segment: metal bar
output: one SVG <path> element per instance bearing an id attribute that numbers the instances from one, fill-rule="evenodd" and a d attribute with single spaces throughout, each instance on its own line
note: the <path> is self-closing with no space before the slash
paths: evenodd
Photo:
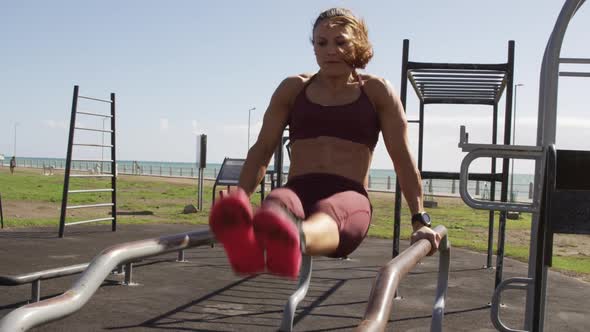
<path id="1" fill-rule="evenodd" d="M 492 93 L 488 93 L 474 92 L 473 93 L 467 92 L 425 92 L 424 94 L 425 98 L 440 97 L 453 97 L 476 98 L 494 98 L 496 95 Z"/>
<path id="2" fill-rule="evenodd" d="M 112 147 L 112 145 L 93 144 L 72 144 L 75 146 L 79 146 L 96 147 Z"/>
<path id="3" fill-rule="evenodd" d="M 81 272 L 85 270 L 89 263 L 85 263 L 83 264 L 79 264 L 63 267 L 56 268 L 45 270 L 24 274 L 13 276 L 0 276 L 0 285 L 7 286 L 14 286 L 21 285 L 33 282 L 37 280 L 45 280 L 71 275 L 76 274 Z"/>
<path id="4" fill-rule="evenodd" d="M 464 74 L 480 73 L 487 74 L 485 73 L 505 74 L 505 70 L 490 70 L 480 69 L 474 70 L 452 69 L 441 69 L 433 68 L 431 69 L 411 69 L 410 72 L 423 73 L 432 73 L 430 72 L 439 73 L 466 73 Z"/>
<path id="5" fill-rule="evenodd" d="M 421 171 L 421 179 L 431 179 L 454 180 L 460 180 L 460 173 L 456 172 L 443 172 Z M 468 181 L 473 181 L 477 180 L 482 181 L 501 181 L 501 173 L 496 173 L 492 174 L 488 173 L 470 173 Z"/>
<path id="6" fill-rule="evenodd" d="M 93 260 L 84 272 L 71 288 L 59 296 L 33 304 L 23 306 L 5 315 L 0 321 L 0 331 L 25 331 L 39 325 L 65 317 L 75 312 L 85 305 L 100 286 L 105 279 L 117 265 L 127 262 L 189 248 L 210 244 L 212 236 L 209 230 L 199 231 L 179 234 L 152 239 L 136 241 L 112 246 L 106 249 Z"/>
<path id="7" fill-rule="evenodd" d="M 101 192 L 110 192 L 114 190 L 110 188 L 107 189 L 96 189 L 78 190 L 69 190 L 68 193 L 84 193 Z"/>
<path id="8" fill-rule="evenodd" d="M 424 130 L 424 103 L 420 101 L 419 108 L 419 122 L 418 143 L 418 163 L 417 167 L 420 172 L 422 171 L 423 160 Z"/>
<path id="9" fill-rule="evenodd" d="M 287 303 L 285 305 L 281 322 L 280 331 L 292 331 L 293 327 L 293 322 L 297 306 L 305 297 L 309 288 L 312 271 L 312 256 L 304 255 L 302 258 L 299 280 L 296 290 L 289 298 Z"/>
<path id="10" fill-rule="evenodd" d="M 448 86 L 442 87 L 425 86 L 420 89 L 426 92 L 482 92 L 497 93 L 498 90 L 497 87 L 469 87 L 471 86 L 457 87 Z"/>
<path id="11" fill-rule="evenodd" d="M 416 81 L 413 76 L 411 72 L 408 72 L 408 78 L 416 93 L 421 102 L 422 102 L 424 98 L 421 88 L 417 85 Z"/>
<path id="12" fill-rule="evenodd" d="M 399 252 L 401 229 L 401 209 L 402 197 L 401 188 L 398 180 L 396 178 L 396 182 L 394 198 L 394 218 L 393 233 L 392 254 L 392 258 L 398 256 Z M 404 38 L 403 43 L 401 76 L 400 98 L 404 113 L 406 113 L 408 71 L 409 47 L 409 40 Z"/>
<path id="13" fill-rule="evenodd" d="M 490 75 L 441 75 L 423 73 L 417 74 L 414 74 L 414 77 L 418 79 L 422 79 L 431 78 L 435 79 L 442 78 L 458 78 L 479 79 L 503 79 L 504 75 L 498 75 L 494 74 Z"/>
<path id="14" fill-rule="evenodd" d="M 374 282 L 368 302 L 366 311 L 363 320 L 357 328 L 357 331 L 384 331 L 387 323 L 391 314 L 392 304 L 396 290 L 404 276 L 408 274 L 432 249 L 431 243 L 426 239 L 422 239 L 415 243 L 381 268 Z M 442 238 L 447 236 L 447 229 L 443 226 L 438 226 L 433 230 L 438 233 Z M 442 277 L 439 268 L 439 281 Z M 448 266 L 447 268 L 447 277 L 448 275 Z"/>
<path id="15" fill-rule="evenodd" d="M 486 84 L 495 83 L 499 85 L 502 81 L 502 79 L 490 79 L 486 80 L 480 79 L 465 79 L 459 78 L 455 79 L 449 78 L 440 78 L 438 79 L 424 79 L 416 80 L 416 83 L 419 84 L 434 83 L 451 82 L 463 84 L 471 84 L 469 83 L 478 84 Z"/>
<path id="16" fill-rule="evenodd" d="M 132 262 L 129 262 L 125 264 L 124 284 L 125 285 L 133 285 L 132 278 L 133 269 L 133 265 Z"/>
<path id="17" fill-rule="evenodd" d="M 445 82 L 441 82 L 439 83 L 420 84 L 420 88 L 450 88 L 448 89 L 455 88 L 485 88 L 497 90 L 499 89 L 500 85 L 495 83 L 485 84 L 475 84 L 459 83 Z"/>
<path id="18" fill-rule="evenodd" d="M 68 196 L 70 173 L 72 161 L 72 154 L 74 135 L 77 105 L 79 88 L 76 84 L 74 87 L 71 115 L 68 143 L 64 176 L 64 183 L 62 195 L 62 199 L 60 215 L 60 221 L 58 234 L 61 239 L 64 235 L 66 214 L 66 208 L 67 204 Z"/>
<path id="19" fill-rule="evenodd" d="M 470 98 L 466 99 L 452 98 L 425 98 L 424 104 L 475 104 L 488 105 L 492 105 L 494 104 L 494 100 L 488 99 L 476 99 Z"/>
<path id="20" fill-rule="evenodd" d="M 78 96 L 78 98 L 97 101 L 101 102 L 110 103 L 113 101 L 107 100 L 106 100 L 90 97 L 82 96 Z"/>
<path id="21" fill-rule="evenodd" d="M 112 162 L 112 160 L 93 159 L 74 159 L 71 161 L 80 162 Z"/>
<path id="22" fill-rule="evenodd" d="M 506 71 L 507 64 L 482 64 L 460 63 L 435 63 L 413 62 L 408 62 L 408 69 L 454 69 L 477 70 L 491 70 Z"/>
<path id="23" fill-rule="evenodd" d="M 1 193 L 0 195 L 0 219 L 1 227 L 3 230 L 4 226 L 3 211 L 2 204 Z"/>
<path id="24" fill-rule="evenodd" d="M 188 262 L 185 258 L 185 254 L 184 250 L 180 250 L 179 252 L 178 250 L 178 256 L 176 261 L 179 262 Z"/>
<path id="25" fill-rule="evenodd" d="M 93 128 L 77 127 L 75 127 L 75 129 L 80 130 L 91 131 L 100 132 L 109 133 L 113 131 L 109 130 L 105 130 Z"/>
<path id="26" fill-rule="evenodd" d="M 560 63 L 577 64 L 590 64 L 590 59 L 586 58 L 560 58 L 559 61 Z"/>
<path id="27" fill-rule="evenodd" d="M 502 292 L 507 289 L 518 289 L 525 290 L 533 283 L 533 279 L 529 278 L 511 278 L 505 280 L 498 285 L 495 289 L 493 295 L 491 303 L 491 319 L 494 326 L 497 330 L 505 332 L 530 332 L 527 330 L 521 330 L 508 328 L 500 319 L 499 314 L 499 310 L 501 295 Z"/>
<path id="28" fill-rule="evenodd" d="M 431 331 L 439 332 L 443 330 L 442 326 L 444 315 L 445 304 L 450 270 L 450 250 L 451 244 L 448 236 L 444 236 L 441 240 L 439 250 L 439 269 L 437 281 L 437 287 L 435 299 L 433 307 L 433 311 L 431 325 Z"/>
<path id="29" fill-rule="evenodd" d="M 559 72 L 559 76 L 564 77 L 590 77 L 590 72 Z"/>
<path id="30" fill-rule="evenodd" d="M 117 199 L 116 191 L 117 187 L 116 170 L 116 136 L 115 132 L 116 124 L 115 118 L 116 110 L 116 97 L 115 93 L 110 93 L 111 105 L 111 146 L 111 174 L 113 175 L 111 178 L 111 187 L 113 190 L 111 196 L 112 207 L 111 210 L 111 214 L 113 217 L 111 228 L 114 233 L 116 231 L 117 213 Z"/>
<path id="31" fill-rule="evenodd" d="M 485 268 L 492 268 L 493 246 L 494 231 L 495 211 L 490 210 L 488 216 L 488 244 L 486 262 Z M 493 107 L 493 117 L 492 140 L 492 144 L 497 144 L 498 128 L 498 105 L 496 102 Z M 496 187 L 496 183 L 491 181 L 490 188 L 490 201 L 495 201 Z M 496 174 L 497 161 L 496 158 L 491 158 L 491 173 Z"/>
<path id="32" fill-rule="evenodd" d="M 31 285 L 31 302 L 34 303 L 38 302 L 40 301 L 41 293 L 41 280 L 37 279 L 38 280 L 33 281 Z"/>
<path id="33" fill-rule="evenodd" d="M 89 208 L 95 207 L 99 207 L 112 206 L 112 203 L 100 203 L 98 204 L 79 205 L 72 206 L 68 206 L 65 208 L 70 209 Z"/>
<path id="34" fill-rule="evenodd" d="M 88 220 L 74 222 L 68 223 L 65 225 L 68 226 L 83 224 L 95 222 L 112 220 L 114 218 L 112 217 L 106 217 L 104 218 L 100 218 Z"/>
<path id="35" fill-rule="evenodd" d="M 69 176 L 72 177 L 111 177 L 114 175 L 110 174 L 73 174 Z"/>
<path id="36" fill-rule="evenodd" d="M 514 84 L 513 80 L 514 66 L 514 51 L 515 46 L 514 41 L 510 40 L 508 47 L 508 63 L 507 88 L 505 109 L 504 132 L 504 145 L 510 145 L 512 136 L 511 132 L 513 117 L 512 119 L 513 95 Z M 495 288 L 499 285 L 502 280 L 503 274 L 503 268 L 506 233 L 506 218 L 508 210 L 500 211 L 498 233 L 498 239 L 496 259 L 496 265 Z M 510 162 L 510 158 L 503 158 L 502 167 L 502 172 L 501 193 L 500 202 L 508 202 L 508 182 Z"/>
<path id="37" fill-rule="evenodd" d="M 78 114 L 82 114 L 86 115 L 102 117 L 107 118 L 111 117 L 111 115 L 105 114 L 93 113 L 91 112 L 77 111 Z"/>

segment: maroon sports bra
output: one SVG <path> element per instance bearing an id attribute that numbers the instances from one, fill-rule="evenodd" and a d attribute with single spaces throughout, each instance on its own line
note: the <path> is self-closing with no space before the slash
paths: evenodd
<path id="1" fill-rule="evenodd" d="M 295 100 L 289 119 L 289 137 L 292 143 L 299 139 L 314 138 L 322 136 L 326 136 L 335 137 L 366 145 L 372 153 L 377 143 L 380 127 L 378 115 L 361 84 L 361 93 L 358 99 L 348 104 L 332 106 L 325 106 L 311 102 L 307 97 L 306 92 L 308 86 L 315 77 L 315 74 L 306 84 Z"/>

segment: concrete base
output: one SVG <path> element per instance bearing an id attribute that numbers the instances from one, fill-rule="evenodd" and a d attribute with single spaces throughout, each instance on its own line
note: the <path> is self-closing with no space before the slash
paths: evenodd
<path id="1" fill-rule="evenodd" d="M 520 213 L 518 212 L 514 212 L 511 211 L 507 212 L 507 219 L 516 220 L 520 219 Z"/>

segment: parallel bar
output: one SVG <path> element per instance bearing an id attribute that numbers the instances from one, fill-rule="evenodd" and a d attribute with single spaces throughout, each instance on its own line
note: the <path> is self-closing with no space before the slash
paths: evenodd
<path id="1" fill-rule="evenodd" d="M 407 74 L 408 79 L 413 87 L 419 99 L 422 101 L 424 100 L 424 96 L 422 94 L 422 90 L 419 88 L 413 75 L 411 72 L 408 72 L 408 76 Z"/>
<path id="2" fill-rule="evenodd" d="M 109 177 L 109 178 L 114 176 L 111 174 L 94 174 L 96 175 L 88 174 L 73 174 L 69 176 L 72 177 Z"/>
<path id="3" fill-rule="evenodd" d="M 100 218 L 89 220 L 87 220 L 81 221 L 68 223 L 65 225 L 69 226 L 73 225 L 84 224 L 94 222 L 105 221 L 112 220 L 115 218 L 109 217 L 105 218 Z"/>
<path id="4" fill-rule="evenodd" d="M 0 276 L 0 285 L 7 286 L 15 286 L 29 283 L 33 282 L 37 280 L 46 280 L 66 276 L 75 274 L 84 271 L 89 264 L 88 263 L 79 264 L 63 267 L 56 268 L 45 270 L 24 274 L 13 276 Z"/>
<path id="5" fill-rule="evenodd" d="M 99 99 L 97 98 L 89 97 L 78 95 L 78 98 L 90 100 L 99 101 L 99 102 L 112 103 L 112 101 L 108 100 Z"/>
<path id="6" fill-rule="evenodd" d="M 560 63 L 577 64 L 590 64 L 590 59 L 584 58 L 560 58 L 559 61 Z"/>
<path id="7" fill-rule="evenodd" d="M 505 71 L 507 68 L 507 64 L 476 64 L 454 63 L 432 63 L 414 62 L 408 61 L 408 69 L 454 69 L 477 70 L 492 70 Z"/>
<path id="8" fill-rule="evenodd" d="M 111 145 L 94 144 L 84 144 L 78 143 L 76 144 L 72 144 L 75 146 L 79 146 L 96 147 L 101 147 L 105 148 L 107 147 L 109 148 L 113 146 Z"/>
<path id="9" fill-rule="evenodd" d="M 447 87 L 435 86 L 426 85 L 421 88 L 426 92 L 481 92 L 486 92 L 497 93 L 497 86 L 491 87 L 472 87 L 468 86 L 462 87 L 453 87 L 445 86 Z"/>
<path id="10" fill-rule="evenodd" d="M 109 189 L 95 189 L 77 190 L 69 190 L 68 193 L 85 193 L 102 192 L 111 192 L 114 190 L 111 188 L 107 188 Z"/>
<path id="11" fill-rule="evenodd" d="M 590 77 L 590 72 L 559 72 L 559 76 L 566 77 Z"/>
<path id="12" fill-rule="evenodd" d="M 111 186 L 113 190 L 111 196 L 112 207 L 111 210 L 111 214 L 114 218 L 112 221 L 112 232 L 116 231 L 117 214 L 116 185 L 117 178 L 114 176 L 116 172 L 116 137 L 115 133 L 116 123 L 115 119 L 116 109 L 116 96 L 114 92 L 110 94 L 111 103 L 110 107 L 111 115 L 111 154 L 111 174 L 113 175 L 111 178 Z"/>
<path id="13" fill-rule="evenodd" d="M 160 237 L 153 239 L 136 241 L 112 246 L 106 249 L 93 259 L 88 267 L 72 287 L 59 296 L 33 304 L 29 304 L 12 311 L 0 319 L 0 331 L 26 331 L 32 328 L 67 316 L 77 311 L 87 303 L 103 282 L 118 265 L 143 258 L 150 257 L 184 249 L 211 244 L 212 234 L 206 230 Z"/>
<path id="14" fill-rule="evenodd" d="M 85 208 L 100 207 L 111 206 L 114 204 L 112 203 L 100 203 L 98 204 L 81 205 L 71 206 L 67 206 L 66 209 L 74 209 Z"/>
<path id="15" fill-rule="evenodd" d="M 111 130 L 107 130 L 91 128 L 77 127 L 75 127 L 75 129 L 80 130 L 91 131 L 107 133 L 111 133 L 113 131 Z"/>
<path id="16" fill-rule="evenodd" d="M 112 115 L 96 113 L 81 111 L 77 111 L 78 114 L 81 114 L 95 116 L 107 118 L 110 118 L 111 116 Z"/>
<path id="17" fill-rule="evenodd" d="M 391 314 L 393 299 L 397 289 L 403 277 L 409 273 L 432 249 L 431 243 L 427 239 L 422 239 L 415 243 L 381 268 L 374 282 L 363 319 L 355 331 L 384 331 Z M 447 229 L 443 226 L 437 226 L 433 230 L 441 236 L 441 239 L 447 236 Z M 440 248 L 442 258 L 443 249 L 448 255 L 448 246 Z M 450 262 L 445 256 L 445 265 Z M 448 266 L 445 267 L 448 279 Z M 446 277 L 439 274 L 439 279 Z M 445 290 L 447 285 L 443 285 Z"/>

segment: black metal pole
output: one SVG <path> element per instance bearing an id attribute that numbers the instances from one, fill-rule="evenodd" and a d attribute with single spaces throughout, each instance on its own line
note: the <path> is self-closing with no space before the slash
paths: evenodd
<path id="1" fill-rule="evenodd" d="M 3 230 L 4 226 L 3 211 L 2 205 L 2 202 L 1 195 L 0 196 L 0 217 L 1 227 Z"/>
<path id="2" fill-rule="evenodd" d="M 488 243 L 487 259 L 485 268 L 492 268 L 493 247 L 494 229 L 495 211 L 490 209 L 489 214 Z M 492 140 L 492 144 L 497 144 L 498 120 L 498 106 L 496 102 L 493 106 L 493 117 Z M 495 180 L 490 181 L 490 201 L 495 201 Z M 496 158 L 491 158 L 491 171 L 493 177 L 496 173 Z"/>
<path id="3" fill-rule="evenodd" d="M 68 197 L 69 186 L 70 172 L 72 161 L 72 153 L 74 134 L 76 117 L 78 96 L 79 90 L 79 86 L 75 85 L 74 87 L 72 103 L 71 117 L 69 134 L 65 168 L 64 173 L 64 182 L 62 196 L 62 201 L 60 215 L 59 236 L 61 239 L 64 235 L 65 226 L 66 212 Z"/>
<path id="4" fill-rule="evenodd" d="M 112 193 L 112 206 L 111 213 L 113 218 L 112 221 L 112 231 L 115 232 L 116 230 L 117 213 L 116 194 L 116 137 L 115 126 L 116 122 L 115 120 L 116 106 L 115 108 L 116 101 L 115 94 L 112 92 L 110 96 L 111 100 L 111 160 L 111 169 L 112 175 L 111 179 Z"/>
<path id="5" fill-rule="evenodd" d="M 424 123 L 424 104 L 421 100 L 420 102 L 419 117 L 419 131 L 418 152 L 418 163 L 417 167 L 421 173 L 423 169 L 423 145 Z M 405 108 L 405 103 L 404 105 L 404 110 Z"/>
<path id="6" fill-rule="evenodd" d="M 394 214 L 393 237 L 392 257 L 396 257 L 399 253 L 400 230 L 401 220 L 401 203 L 402 197 L 401 188 L 399 182 L 399 178 L 396 173 L 396 183 L 394 201 Z M 401 77 L 400 96 L 401 102 L 405 112 L 406 103 L 407 87 L 408 76 L 407 73 L 409 49 L 409 39 L 403 39 L 403 49 L 402 64 Z"/>
<path id="7" fill-rule="evenodd" d="M 506 107 L 504 127 L 504 144 L 509 145 L 511 140 L 512 108 L 513 91 L 514 61 L 514 41 L 509 41 L 507 72 Z M 506 216 L 507 212 L 503 211 L 500 213 L 499 226 L 498 245 L 496 278 L 495 279 L 495 288 L 499 285 L 502 280 L 504 248 L 505 244 Z M 501 202 L 507 202 L 509 166 L 510 160 L 507 158 L 503 158 L 501 192 Z"/>

